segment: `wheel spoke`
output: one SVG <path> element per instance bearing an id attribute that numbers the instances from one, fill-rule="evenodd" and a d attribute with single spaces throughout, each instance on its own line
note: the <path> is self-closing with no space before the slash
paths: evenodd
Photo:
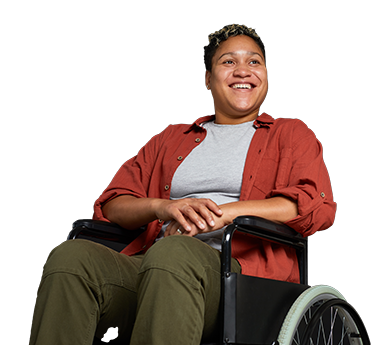
<path id="1" fill-rule="evenodd" d="M 343 315 L 342 322 L 341 337 L 340 341 L 339 341 L 338 345 L 342 345 L 344 340 L 345 335 L 347 332 L 346 328 L 345 327 L 345 318 Z"/>
<path id="2" fill-rule="evenodd" d="M 308 324 L 308 320 L 306 314 L 304 314 L 304 319 L 306 326 Z M 310 321 L 310 317 L 309 315 L 309 319 Z M 309 310 L 310 312 L 310 309 Z"/>
<path id="3" fill-rule="evenodd" d="M 328 340 L 327 345 L 333 345 L 333 333 L 335 322 L 337 318 L 338 310 L 338 308 L 336 308 L 336 310 L 334 314 L 333 313 L 333 307 L 331 307 L 331 312 L 330 316 L 331 320 L 330 320 L 331 322 L 330 331 Z"/>
<path id="4" fill-rule="evenodd" d="M 321 316 L 319 324 L 320 328 L 320 330 L 318 336 L 317 344 L 319 344 L 320 333 L 321 334 L 322 334 L 323 342 L 325 345 L 326 341 L 326 335 L 325 328 L 323 323 L 323 319 Z M 321 331 L 322 329 L 322 332 Z"/>
<path id="5" fill-rule="evenodd" d="M 348 333 L 346 329 L 343 331 L 342 332 L 342 333 L 340 341 L 338 344 L 339 345 L 343 345 L 345 336 L 345 335 L 349 334 Z"/>

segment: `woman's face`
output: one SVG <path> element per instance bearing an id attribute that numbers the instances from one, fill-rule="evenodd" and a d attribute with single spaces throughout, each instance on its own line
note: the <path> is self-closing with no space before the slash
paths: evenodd
<path id="1" fill-rule="evenodd" d="M 237 124 L 254 120 L 258 115 L 259 109 L 265 98 L 268 90 L 267 70 L 265 64 L 263 55 L 259 47 L 252 38 L 244 35 L 239 35 L 228 39 L 220 44 L 212 60 L 212 72 L 206 71 L 206 84 L 211 90 L 213 96 L 216 116 L 216 123 L 225 124 Z"/>

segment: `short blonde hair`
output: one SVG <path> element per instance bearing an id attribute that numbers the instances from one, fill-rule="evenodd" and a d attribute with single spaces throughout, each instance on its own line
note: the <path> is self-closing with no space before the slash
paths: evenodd
<path id="1" fill-rule="evenodd" d="M 209 40 L 209 45 L 204 47 L 204 59 L 205 65 L 207 70 L 211 72 L 212 66 L 212 59 L 217 49 L 221 43 L 231 37 L 239 35 L 245 35 L 252 38 L 258 45 L 263 54 L 265 62 L 265 50 L 264 45 L 260 38 L 254 29 L 248 27 L 244 25 L 233 24 L 225 26 L 221 29 L 213 33 L 208 36 Z"/>

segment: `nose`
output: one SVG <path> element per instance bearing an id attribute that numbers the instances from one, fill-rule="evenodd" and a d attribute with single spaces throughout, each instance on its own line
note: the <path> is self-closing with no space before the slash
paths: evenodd
<path id="1" fill-rule="evenodd" d="M 248 77 L 251 75 L 251 72 L 248 66 L 244 63 L 240 63 L 239 65 L 238 63 L 235 69 L 233 74 L 235 77 L 239 77 L 243 78 Z"/>

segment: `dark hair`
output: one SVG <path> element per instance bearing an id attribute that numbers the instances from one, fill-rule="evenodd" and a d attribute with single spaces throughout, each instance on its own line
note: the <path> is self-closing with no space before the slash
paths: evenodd
<path id="1" fill-rule="evenodd" d="M 204 59 L 206 70 L 211 72 L 212 66 L 212 59 L 216 51 L 221 43 L 231 37 L 239 35 L 245 35 L 253 39 L 258 45 L 264 57 L 265 62 L 265 50 L 264 45 L 260 38 L 257 34 L 255 30 L 247 27 L 244 25 L 232 24 L 224 27 L 220 30 L 208 36 L 209 40 L 209 44 L 204 47 Z"/>

